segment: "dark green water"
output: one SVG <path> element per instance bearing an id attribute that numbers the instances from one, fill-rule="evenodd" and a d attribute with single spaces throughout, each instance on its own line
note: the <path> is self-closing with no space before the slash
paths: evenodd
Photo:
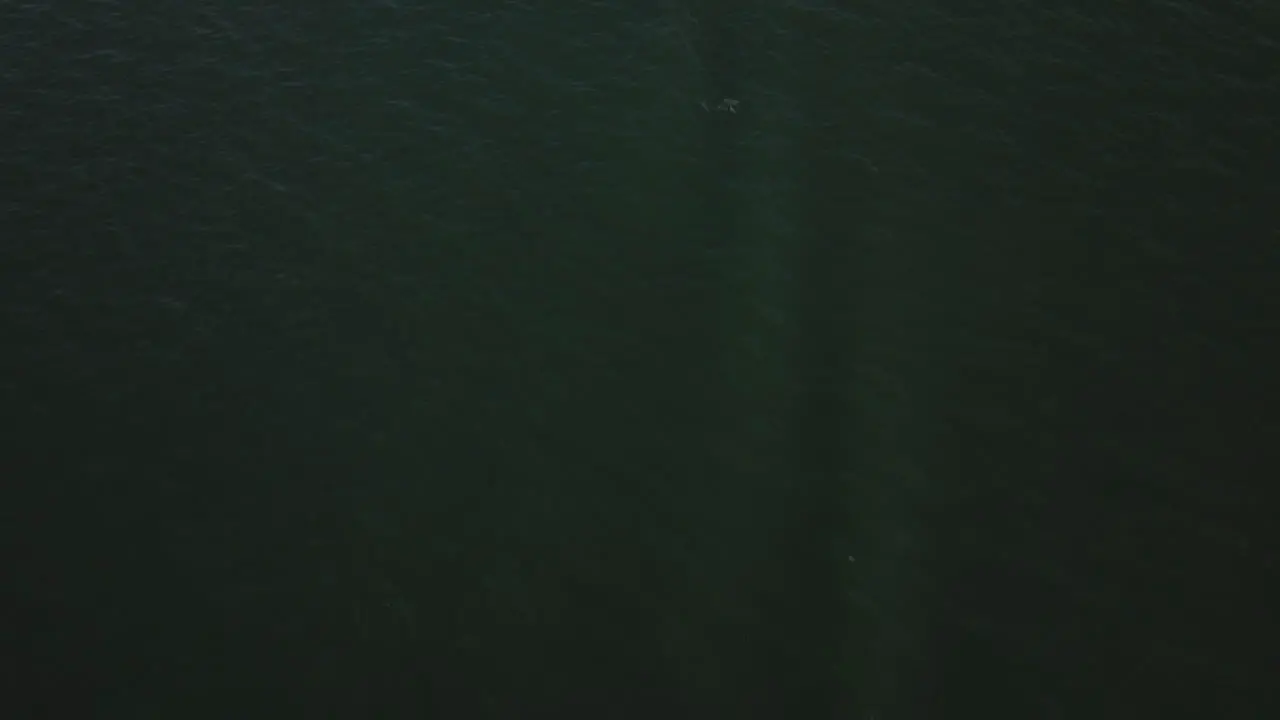
<path id="1" fill-rule="evenodd" d="M 719 1 L 178 3 L 36 2 L 0 2 L 0 393 L 6 647 L 26 691 L 7 696 L 14 718 L 760 717 L 765 718 L 1264 718 L 1275 712 L 1276 622 L 1262 591 L 1276 567 L 1271 480 L 1279 471 L 1277 401 L 1280 14 L 1263 4 L 1120 3 L 1121 8 L 1025 3 Z"/>

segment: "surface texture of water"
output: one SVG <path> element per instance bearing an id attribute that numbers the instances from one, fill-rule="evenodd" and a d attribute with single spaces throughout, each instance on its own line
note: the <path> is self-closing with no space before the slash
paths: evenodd
<path id="1" fill-rule="evenodd" d="M 13 641 L 29 690 L 16 717 L 42 717 L 76 703 L 79 717 L 524 717 L 578 710 L 606 718 L 696 713 L 713 717 L 1264 717 L 1277 657 L 1260 581 L 1275 568 L 1263 477 L 1275 476 L 1276 205 L 1280 16 L 1265 3 L 1077 3 L 809 2 L 180 2 L 151 7 L 87 2 L 0 2 L 0 405 L 11 421 L 3 452 Z"/>

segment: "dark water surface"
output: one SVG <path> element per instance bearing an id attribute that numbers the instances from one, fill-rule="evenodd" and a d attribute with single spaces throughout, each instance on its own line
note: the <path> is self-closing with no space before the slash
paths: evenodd
<path id="1" fill-rule="evenodd" d="M 79 2 L 0 2 L 0 396 L 7 651 L 23 684 L 6 718 L 201 718 L 602 717 L 921 718 L 1276 717 L 1276 617 L 1262 591 L 1276 567 L 1272 479 L 1279 477 L 1280 205 L 1280 14 L 1271 3 L 806 2 L 802 0 L 217 2 Z"/>

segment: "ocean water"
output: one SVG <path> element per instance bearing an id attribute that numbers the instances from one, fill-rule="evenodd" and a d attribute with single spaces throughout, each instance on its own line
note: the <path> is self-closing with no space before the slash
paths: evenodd
<path id="1" fill-rule="evenodd" d="M 9 717 L 40 717 L 76 705 L 82 717 L 516 717 L 572 711 L 614 716 L 937 718 L 977 714 L 1056 718 L 1133 714 L 1264 717 L 1275 654 L 1261 580 L 1274 570 L 1264 479 L 1276 467 L 1273 363 L 1280 257 L 1276 242 L 1279 16 L 1261 3 L 1123 5 L 906 2 L 477 2 L 167 3 L 0 2 L 0 404 L 8 415 L 4 503 L 13 639 L 26 687 Z"/>

